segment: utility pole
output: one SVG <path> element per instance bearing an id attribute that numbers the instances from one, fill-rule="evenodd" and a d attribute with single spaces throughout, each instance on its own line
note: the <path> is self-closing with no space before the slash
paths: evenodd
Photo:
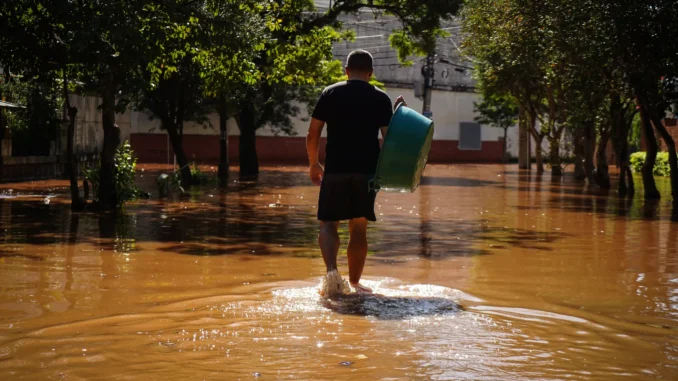
<path id="1" fill-rule="evenodd" d="M 434 67 L 435 61 L 435 53 L 431 52 L 427 56 L 425 65 L 422 68 L 422 74 L 425 78 L 424 83 L 424 97 L 422 115 L 429 118 L 432 118 L 431 105 L 431 100 L 433 84 L 434 83 L 435 71 Z"/>
<path id="2" fill-rule="evenodd" d="M 531 169 L 531 149 L 530 145 L 531 141 L 531 137 L 530 135 L 526 112 L 523 106 L 520 106 L 519 119 L 519 169 Z"/>

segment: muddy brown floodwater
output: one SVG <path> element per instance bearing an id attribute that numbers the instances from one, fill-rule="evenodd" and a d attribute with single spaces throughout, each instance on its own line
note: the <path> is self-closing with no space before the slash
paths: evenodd
<path id="1" fill-rule="evenodd" d="M 429 166 L 423 186 L 414 194 L 379 194 L 377 215 L 381 220 L 369 228 L 371 250 L 365 273 L 367 282 L 380 295 L 323 302 L 314 291 L 325 269 L 316 242 L 315 205 L 318 189 L 310 185 L 303 168 L 266 168 L 257 184 L 232 181 L 224 192 L 211 186 L 185 197 L 137 202 L 128 206 L 121 217 L 70 213 L 64 181 L 1 185 L 0 190 L 0 380 L 572 380 L 678 380 L 678 222 L 669 202 L 645 203 L 640 195 L 628 202 L 573 183 L 569 178 L 558 184 L 519 172 L 515 166 Z M 140 183 L 150 191 L 159 168 L 150 166 L 140 173 Z M 662 179 L 658 187 L 666 196 L 668 183 Z M 346 275 L 345 255 L 339 269 Z"/>

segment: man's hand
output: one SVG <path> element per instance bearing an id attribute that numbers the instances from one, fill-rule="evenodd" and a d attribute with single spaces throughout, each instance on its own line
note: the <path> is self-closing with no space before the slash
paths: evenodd
<path id="1" fill-rule="evenodd" d="M 324 176 L 324 171 L 323 167 L 319 164 L 315 164 L 310 166 L 310 176 L 312 181 L 316 186 L 320 186 L 322 182 L 323 174 Z"/>
<path id="2" fill-rule="evenodd" d="M 394 105 L 394 110 L 397 109 L 400 104 L 404 105 L 402 106 L 407 106 L 407 104 L 405 101 L 403 96 L 401 95 L 395 100 Z"/>

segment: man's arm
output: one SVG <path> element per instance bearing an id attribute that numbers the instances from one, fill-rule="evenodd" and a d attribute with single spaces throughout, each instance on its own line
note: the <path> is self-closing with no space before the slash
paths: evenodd
<path id="1" fill-rule="evenodd" d="M 321 135 L 325 124 L 324 121 L 313 118 L 311 118 L 309 129 L 306 140 L 308 158 L 309 160 L 309 169 L 312 182 L 316 185 L 321 185 L 323 174 L 323 169 L 319 161 L 319 148 Z"/>
<path id="2" fill-rule="evenodd" d="M 403 106 L 407 106 L 407 105 L 402 95 L 398 97 L 394 103 L 394 107 L 393 105 L 394 111 L 401 103 Z M 388 132 L 388 126 L 381 126 L 380 129 L 382 137 L 382 139 L 385 139 Z"/>
<path id="3" fill-rule="evenodd" d="M 382 126 L 384 127 L 380 127 L 380 128 L 382 139 L 385 139 L 388 131 L 388 126 Z"/>

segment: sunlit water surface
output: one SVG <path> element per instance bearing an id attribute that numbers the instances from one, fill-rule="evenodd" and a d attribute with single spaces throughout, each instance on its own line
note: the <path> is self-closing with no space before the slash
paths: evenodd
<path id="1" fill-rule="evenodd" d="M 645 203 L 640 195 L 629 201 L 575 183 L 568 177 L 561 183 L 519 172 L 514 166 L 429 166 L 424 183 L 415 194 L 379 194 L 377 211 L 380 221 L 369 228 L 370 254 L 365 272 L 366 284 L 375 290 L 375 296 L 348 295 L 331 301 L 320 297 L 316 289 L 325 270 L 316 243 L 315 205 L 318 189 L 309 185 L 303 168 L 267 168 L 257 183 L 230 182 L 225 191 L 210 185 L 188 195 L 158 201 L 153 183 L 161 168 L 148 166 L 139 175 L 140 183 L 154 198 L 129 205 L 122 216 L 70 213 L 65 181 L 0 185 L 0 380 L 447 380 L 678 380 L 678 223 L 670 221 L 678 215 L 668 202 Z M 659 181 L 660 190 L 668 196 L 667 181 Z M 339 270 L 346 274 L 344 255 Z"/>

